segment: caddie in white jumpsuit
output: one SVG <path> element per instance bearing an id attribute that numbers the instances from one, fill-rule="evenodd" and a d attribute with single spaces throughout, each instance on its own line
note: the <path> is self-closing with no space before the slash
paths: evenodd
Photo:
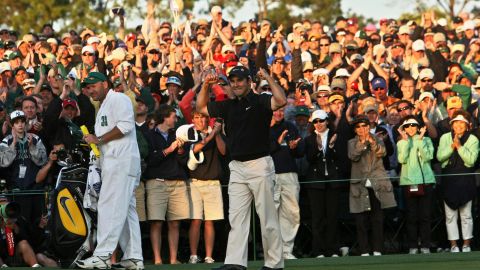
<path id="1" fill-rule="evenodd" d="M 82 87 L 86 87 L 91 99 L 102 102 L 97 114 L 95 126 L 95 135 L 86 135 L 84 138 L 87 143 L 94 143 L 99 146 L 101 154 L 100 159 L 102 183 L 98 204 L 98 218 L 97 245 L 92 257 L 76 262 L 79 267 L 88 269 L 97 268 L 104 269 L 109 268 L 144 269 L 143 262 L 140 231 L 134 191 L 140 180 L 140 156 L 136 138 L 133 106 L 130 100 L 126 95 L 109 90 L 106 77 L 101 73 L 92 71 L 82 83 Z M 118 243 L 124 254 L 120 263 L 112 266 L 110 259 L 113 252 L 116 248 Z"/>

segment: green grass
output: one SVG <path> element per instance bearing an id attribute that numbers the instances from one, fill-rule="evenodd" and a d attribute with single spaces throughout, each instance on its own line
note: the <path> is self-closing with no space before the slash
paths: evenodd
<path id="1" fill-rule="evenodd" d="M 361 270 L 365 269 L 372 270 L 430 270 L 451 270 L 480 269 L 480 252 L 473 252 L 466 254 L 459 253 L 455 254 L 445 253 L 440 253 L 425 255 L 386 255 L 379 257 L 361 257 L 357 256 L 334 258 L 308 259 L 302 259 L 286 261 L 285 269 L 294 270 L 348 270 L 346 269 Z M 212 265 L 203 264 L 191 265 L 186 264 L 180 265 L 161 265 L 163 266 L 146 265 L 146 269 L 152 270 L 155 269 L 160 270 L 164 269 L 171 270 L 208 269 L 222 265 L 219 263 Z M 249 262 L 249 269 L 260 269 L 264 261 Z"/>

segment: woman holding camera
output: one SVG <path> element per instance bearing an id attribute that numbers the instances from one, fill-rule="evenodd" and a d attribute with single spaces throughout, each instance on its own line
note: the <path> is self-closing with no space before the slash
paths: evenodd
<path id="1" fill-rule="evenodd" d="M 430 253 L 431 228 L 430 229 L 431 217 L 431 210 L 433 198 L 433 191 L 435 182 L 435 178 L 430 163 L 434 156 L 434 148 L 431 139 L 425 136 L 426 126 L 421 127 L 415 116 L 411 115 L 405 118 L 399 128 L 400 139 L 397 144 L 398 162 L 402 165 L 400 176 L 400 185 L 405 191 L 406 197 L 407 219 L 406 223 L 409 248 L 409 254 L 418 254 L 418 237 L 420 237 L 421 243 L 421 253 L 426 254 Z"/>
<path id="2" fill-rule="evenodd" d="M 383 248 L 383 209 L 396 206 L 396 202 L 393 193 L 393 188 L 383 164 L 383 158 L 386 153 L 386 149 L 382 140 L 370 133 L 370 120 L 364 115 L 357 115 L 352 122 L 356 136 L 348 142 L 348 155 L 352 163 L 350 186 L 350 212 L 354 214 L 356 222 L 357 236 L 360 252 L 362 256 L 369 256 L 368 238 L 369 224 L 371 228 L 372 248 L 373 256 L 380 256 Z"/>
<path id="3" fill-rule="evenodd" d="M 452 131 L 443 135 L 440 139 L 437 155 L 437 159 L 441 162 L 442 170 L 442 174 L 448 174 L 442 177 L 442 188 L 444 201 L 448 239 L 450 240 L 451 248 L 450 252 L 461 252 L 456 242 L 459 238 L 459 234 L 457 222 L 460 214 L 463 241 L 462 252 L 471 252 L 470 243 L 473 234 L 472 201 L 476 195 L 476 189 L 475 178 L 473 174 L 474 170 L 474 165 L 477 159 L 479 150 L 479 140 L 470 131 L 471 121 L 471 117 L 469 113 L 463 110 L 458 110 L 452 116 L 450 123 Z"/>

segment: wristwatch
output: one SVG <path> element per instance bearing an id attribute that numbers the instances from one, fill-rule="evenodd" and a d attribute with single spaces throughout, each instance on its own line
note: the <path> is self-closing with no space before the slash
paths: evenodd
<path id="1" fill-rule="evenodd" d="M 98 145 L 103 144 L 103 140 L 102 136 L 98 136 L 100 137 L 97 137 L 98 141 Z"/>

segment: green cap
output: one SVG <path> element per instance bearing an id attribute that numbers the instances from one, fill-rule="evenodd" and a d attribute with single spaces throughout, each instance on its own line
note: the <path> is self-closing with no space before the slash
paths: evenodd
<path id="1" fill-rule="evenodd" d="M 308 108 L 305 106 L 297 106 L 295 111 L 295 116 L 297 116 L 301 115 L 309 117 L 310 116 L 310 112 Z"/>
<path id="2" fill-rule="evenodd" d="M 9 61 L 14 59 L 16 58 L 20 58 L 20 53 L 17 51 L 14 52 L 9 54 L 8 59 Z"/>
<path id="3" fill-rule="evenodd" d="M 81 84 L 81 86 L 82 88 L 88 86 L 86 85 L 94 84 L 98 82 L 102 82 L 107 81 L 107 79 L 105 75 L 99 72 L 90 72 L 86 78 L 85 78 Z"/>

